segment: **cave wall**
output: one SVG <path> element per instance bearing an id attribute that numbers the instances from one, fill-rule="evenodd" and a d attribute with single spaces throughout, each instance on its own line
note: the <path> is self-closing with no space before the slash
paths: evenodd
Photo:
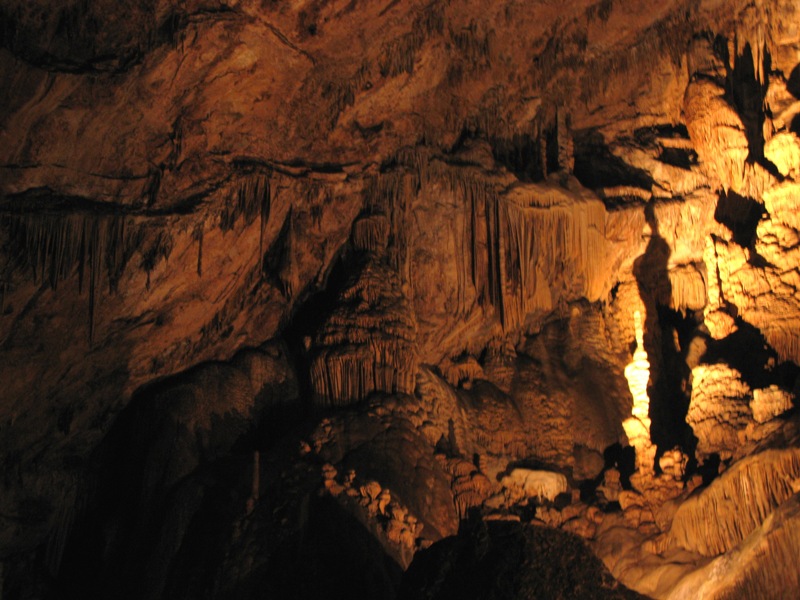
<path id="1" fill-rule="evenodd" d="M 4 476 L 0 505 L 0 556 L 12 595 L 40 580 L 81 590 L 64 572 L 98 556 L 76 542 L 91 506 L 103 508 L 104 528 L 88 532 L 109 546 L 100 581 L 113 582 L 117 567 L 133 582 L 152 546 L 175 573 L 156 571 L 141 593 L 161 597 L 197 559 L 178 550 L 185 539 L 218 540 L 228 554 L 203 559 L 225 567 L 210 586 L 227 586 L 243 557 L 277 573 L 276 554 L 236 545 L 258 535 L 236 510 L 281 503 L 280 493 L 262 498 L 260 481 L 287 480 L 252 459 L 294 464 L 292 519 L 269 533 L 302 553 L 309 503 L 322 463 L 330 466 L 322 512 L 352 518 L 343 528 L 378 543 L 387 556 L 374 575 L 389 590 L 420 547 L 456 532 L 459 520 L 507 490 L 499 483 L 515 466 L 557 469 L 575 489 L 619 465 L 608 449 L 635 443 L 623 424 L 635 406 L 624 372 L 637 346 L 634 313 L 641 313 L 648 368 L 649 420 L 644 428 L 656 478 L 670 472 L 674 446 L 691 464 L 674 491 L 638 489 L 648 507 L 686 491 L 692 474 L 719 458 L 727 465 L 769 445 L 794 445 L 781 420 L 794 409 L 798 360 L 798 133 L 800 49 L 796 7 L 789 0 L 493 3 L 480 7 L 457 1 L 369 3 L 249 1 L 113 3 L 87 0 L 58 4 L 6 0 L 0 7 L 0 258 L 0 426 Z M 120 526 L 101 474 L 132 462 L 143 474 L 124 481 L 138 500 L 128 507 L 148 533 L 107 533 Z M 216 515 L 237 532 L 199 530 L 193 520 Z M 301 457 L 278 441 L 289 431 L 310 448 Z M 145 439 L 124 423 L 138 421 L 169 433 Z M 152 522 L 156 505 L 177 515 Z M 174 462 L 142 467 L 163 452 Z M 219 475 L 225 460 L 233 460 L 235 476 Z M 436 491 L 426 501 L 415 495 L 426 486 Z M 235 489 L 231 506 L 217 495 Z M 115 438 L 137 442 L 123 452 Z"/>

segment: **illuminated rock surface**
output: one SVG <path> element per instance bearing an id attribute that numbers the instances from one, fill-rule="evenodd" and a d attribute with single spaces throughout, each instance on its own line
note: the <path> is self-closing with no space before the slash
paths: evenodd
<path id="1" fill-rule="evenodd" d="M 443 569 L 461 555 L 498 595 L 500 574 L 512 570 L 520 596 L 546 572 L 552 597 L 628 597 L 570 535 L 581 536 L 619 582 L 657 599 L 762 597 L 757 588 L 800 597 L 796 571 L 800 364 L 800 10 L 793 0 L 587 0 L 471 3 L 461 0 L 363 2 L 0 0 L 0 545 L 0 594 L 4 598 L 118 598 L 395 597 L 401 588 L 445 594 L 467 585 L 457 568 L 445 588 L 401 579 L 422 553 Z"/>

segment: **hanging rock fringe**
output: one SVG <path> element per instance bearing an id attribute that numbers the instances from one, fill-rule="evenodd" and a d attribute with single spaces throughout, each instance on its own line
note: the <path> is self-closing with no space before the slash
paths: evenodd
<path id="1" fill-rule="evenodd" d="M 706 303 L 706 283 L 702 272 L 694 265 L 682 265 L 669 271 L 668 275 L 671 288 L 671 300 L 670 305 L 674 310 L 684 312 L 688 310 L 697 311 L 703 309 Z"/>
<path id="2" fill-rule="evenodd" d="M 256 217 L 260 217 L 261 222 L 262 242 L 263 247 L 263 231 L 269 219 L 271 202 L 271 189 L 269 177 L 263 174 L 252 174 L 242 178 L 237 187 L 233 199 L 226 204 L 220 216 L 220 227 L 223 232 L 231 230 L 240 216 L 244 218 L 245 225 L 249 225 Z"/>
<path id="3" fill-rule="evenodd" d="M 365 209 L 368 214 L 387 214 L 389 219 L 389 253 L 391 260 L 407 282 L 409 265 L 408 216 L 419 190 L 441 185 L 463 203 L 464 218 L 453 222 L 463 222 L 463 230 L 454 232 L 457 240 L 461 240 L 459 287 L 471 281 L 481 306 L 494 308 L 502 325 L 508 330 L 519 326 L 531 311 L 552 309 L 551 286 L 568 272 L 583 287 L 582 292 L 590 298 L 600 299 L 606 281 L 601 267 L 605 249 L 606 209 L 601 201 L 589 198 L 578 200 L 547 186 L 523 186 L 501 195 L 497 189 L 498 183 L 474 169 L 453 168 L 418 147 L 399 151 L 395 158 L 397 168 L 371 180 L 365 188 Z M 459 314 L 467 314 L 466 291 L 459 289 Z M 358 225 L 360 238 L 370 234 L 359 228 L 378 227 L 366 224 Z"/>
<path id="4" fill-rule="evenodd" d="M 351 234 L 351 242 L 356 250 L 378 254 L 382 254 L 386 249 L 388 244 L 390 224 L 386 216 L 382 214 L 375 214 L 365 216 L 354 222 Z"/>
<path id="5" fill-rule="evenodd" d="M 114 292 L 128 262 L 140 242 L 140 230 L 128 226 L 128 218 L 124 215 L 71 214 L 67 215 L 45 214 L 27 214 L 8 217 L 7 221 L 12 244 L 18 251 L 17 258 L 21 264 L 29 268 L 35 284 L 47 284 L 55 291 L 60 282 L 72 276 L 77 268 L 79 279 L 79 290 L 83 289 L 85 271 L 88 265 L 89 309 L 89 339 L 93 339 L 94 327 L 94 312 L 96 296 L 104 273 L 110 292 Z"/>
<path id="6" fill-rule="evenodd" d="M 161 260 L 168 260 L 174 245 L 174 239 L 167 229 L 159 230 L 152 243 L 142 251 L 142 257 L 140 267 L 146 272 L 147 276 L 146 289 L 150 291 L 150 276 L 156 265 Z M 198 262 L 200 261 L 200 257 L 198 257 Z"/>
<path id="7" fill-rule="evenodd" d="M 311 381 L 316 403 L 323 406 L 341 406 L 360 401 L 375 391 L 391 393 L 413 393 L 416 371 L 416 324 L 410 303 L 401 291 L 400 279 L 394 269 L 379 261 L 371 261 L 343 293 L 337 307 L 315 339 L 314 345 L 318 351 L 311 365 Z"/>
<path id="8" fill-rule="evenodd" d="M 551 310 L 550 284 L 565 272 L 572 273 L 574 278 L 583 280 L 583 293 L 590 297 L 596 295 L 603 284 L 600 266 L 604 251 L 606 211 L 602 203 L 588 201 L 565 204 L 544 192 L 540 195 L 516 197 L 506 202 L 503 236 L 505 256 L 503 307 L 504 323 L 509 328 L 521 324 L 527 314 L 535 310 Z"/>
<path id="9" fill-rule="evenodd" d="M 669 16 L 655 23 L 641 34 L 639 40 L 632 47 L 602 55 L 589 62 L 583 70 L 584 74 L 581 84 L 581 100 L 584 101 L 596 95 L 599 89 L 603 94 L 616 76 L 624 76 L 630 73 L 648 73 L 657 72 L 658 66 L 665 56 L 669 57 L 673 65 L 679 67 L 696 31 L 695 15 L 696 11 L 690 9 L 687 2 L 687 9 L 671 12 Z"/>
<path id="10" fill-rule="evenodd" d="M 672 541 L 682 547 L 706 556 L 715 556 L 728 551 L 738 544 L 766 519 L 771 512 L 793 494 L 792 482 L 800 479 L 800 449 L 793 448 L 782 450 L 770 450 L 742 459 L 717 479 L 699 495 L 687 499 L 676 512 L 669 535 Z"/>
<path id="11" fill-rule="evenodd" d="M 444 8 L 441 2 L 433 2 L 420 13 L 414 20 L 411 31 L 384 45 L 379 60 L 379 66 L 382 77 L 394 77 L 403 73 L 412 74 L 417 51 L 419 51 L 426 40 L 435 34 L 441 35 L 444 30 Z"/>
<path id="12" fill-rule="evenodd" d="M 800 495 L 796 494 L 793 498 L 769 516 L 763 525 L 746 544 L 752 558 L 741 568 L 734 568 L 729 571 L 735 574 L 736 582 L 717 597 L 721 600 L 737 600 L 741 598 L 761 598 L 765 600 L 779 600 L 786 597 L 786 592 L 800 589 L 800 572 L 797 568 L 797 559 L 800 554 Z"/>
<path id="13" fill-rule="evenodd" d="M 330 102 L 327 114 L 327 119 L 331 129 L 337 124 L 340 114 L 348 107 L 354 105 L 357 92 L 363 89 L 369 79 L 369 63 L 365 60 L 352 77 L 343 80 L 339 79 L 322 83 L 322 97 Z"/>

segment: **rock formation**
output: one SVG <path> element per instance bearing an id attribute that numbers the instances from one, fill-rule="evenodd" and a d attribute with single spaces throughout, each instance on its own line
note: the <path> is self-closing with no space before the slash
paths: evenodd
<path id="1" fill-rule="evenodd" d="M 0 316 L 0 596 L 6 598 L 192 598 L 448 596 L 487 576 L 485 593 L 523 596 L 544 582 L 552 597 L 752 598 L 761 585 L 795 597 L 800 591 L 796 573 L 800 360 L 800 8 L 792 0 L 586 0 L 471 3 L 461 0 L 363 2 L 2 0 L 0 6 Z"/>

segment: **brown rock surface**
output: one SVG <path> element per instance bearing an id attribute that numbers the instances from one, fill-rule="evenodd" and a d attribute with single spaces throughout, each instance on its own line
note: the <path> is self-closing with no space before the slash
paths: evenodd
<path id="1" fill-rule="evenodd" d="M 762 540 L 783 564 L 793 549 L 780 537 L 794 528 L 792 475 L 798 442 L 796 414 L 800 348 L 800 141 L 800 9 L 792 0 L 588 0 L 470 3 L 463 0 L 360 2 L 233 0 L 210 1 L 2 0 L 0 4 L 0 369 L 0 596 L 28 597 L 252 597 L 273 593 L 315 597 L 351 580 L 351 595 L 391 597 L 416 552 L 456 531 L 465 519 L 539 520 L 585 536 L 626 585 L 663 598 L 709 555 L 726 571 L 761 568 L 751 548 Z M 502 479 L 526 471 L 550 473 L 567 493 L 512 496 Z M 697 533 L 726 493 L 733 488 L 746 514 L 721 518 L 720 531 Z M 624 374 L 635 353 L 640 368 L 633 398 Z M 749 591 L 757 578 L 724 581 Z M 358 542 L 337 554 L 341 536 Z M 289 556 L 303 556 L 309 566 L 291 566 Z"/>

